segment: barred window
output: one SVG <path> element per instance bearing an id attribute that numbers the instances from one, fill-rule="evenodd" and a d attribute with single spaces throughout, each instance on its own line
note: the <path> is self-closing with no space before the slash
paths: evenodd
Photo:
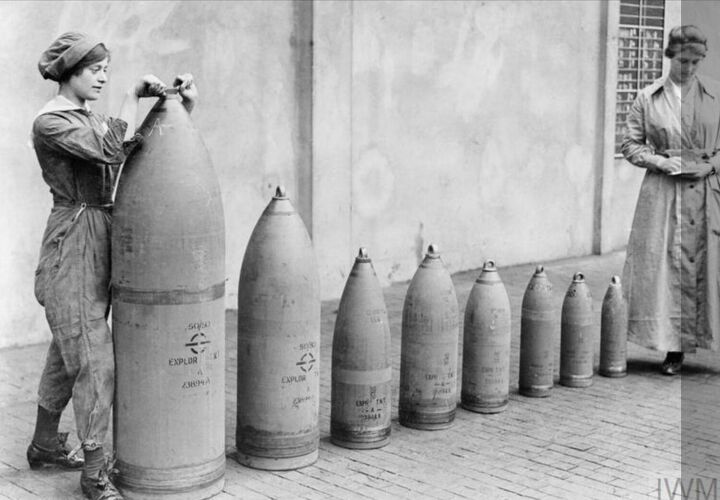
<path id="1" fill-rule="evenodd" d="M 638 91 L 662 76 L 665 0 L 620 0 L 620 15 L 618 45 L 618 71 L 616 99 L 615 153 L 620 155 L 627 115 Z"/>

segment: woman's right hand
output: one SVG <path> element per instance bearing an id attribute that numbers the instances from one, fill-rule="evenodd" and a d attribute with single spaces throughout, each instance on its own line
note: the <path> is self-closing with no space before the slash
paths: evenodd
<path id="1" fill-rule="evenodd" d="M 134 87 L 135 96 L 139 98 L 150 97 L 157 97 L 164 96 L 167 86 L 158 78 L 151 74 L 149 74 L 144 76 L 138 81 Z"/>
<path id="2" fill-rule="evenodd" d="M 671 176 L 678 175 L 681 171 L 682 159 L 678 156 L 672 156 L 674 157 L 665 158 L 657 165 L 657 169 L 662 172 L 666 174 Z"/>

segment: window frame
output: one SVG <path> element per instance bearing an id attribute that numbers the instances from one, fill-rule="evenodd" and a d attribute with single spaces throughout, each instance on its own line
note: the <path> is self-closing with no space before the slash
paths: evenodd
<path id="1" fill-rule="evenodd" d="M 615 88 L 615 118 L 614 151 L 616 156 L 621 156 L 621 146 L 629 110 L 638 92 L 662 76 L 665 69 L 663 50 L 667 0 L 619 0 L 617 62 L 616 66 L 617 76 Z M 662 18 L 658 14 L 657 9 L 662 9 Z"/>

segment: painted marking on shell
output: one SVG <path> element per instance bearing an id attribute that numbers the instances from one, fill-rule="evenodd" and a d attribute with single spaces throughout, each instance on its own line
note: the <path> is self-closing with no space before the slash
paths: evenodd
<path id="1" fill-rule="evenodd" d="M 308 341 L 310 342 L 303 343 L 298 346 L 299 351 L 300 350 L 304 350 L 313 349 L 315 348 L 317 344 L 313 341 Z"/>
<path id="2" fill-rule="evenodd" d="M 203 332 L 199 332 L 191 337 L 189 342 L 184 345 L 189 348 L 193 353 L 198 354 L 203 353 L 211 342 L 207 338 Z"/>
<path id="3" fill-rule="evenodd" d="M 439 387 L 440 388 L 435 388 L 433 391 L 433 399 L 434 399 L 440 396 L 452 394 L 455 392 L 453 388 L 444 384 Z"/>
<path id="4" fill-rule="evenodd" d="M 371 310 L 368 310 L 364 312 L 368 316 L 370 323 L 375 324 L 382 324 L 385 320 L 383 319 L 387 317 L 387 313 L 385 309 L 375 309 Z"/>
<path id="5" fill-rule="evenodd" d="M 189 356 L 191 357 L 175 358 L 169 358 L 169 366 L 186 366 L 193 365 L 197 364 L 198 360 L 198 356 Z"/>
<path id="6" fill-rule="evenodd" d="M 209 321 L 196 321 L 198 322 L 193 322 L 188 324 L 188 325 L 185 330 L 201 330 L 209 328 L 211 326 L 211 322 Z"/>
<path id="7" fill-rule="evenodd" d="M 164 135 L 164 131 L 174 128 L 175 127 L 171 124 L 166 124 L 160 123 L 160 119 L 156 119 L 149 133 L 148 132 L 148 137 L 152 135 L 155 131 L 156 130 L 158 131 L 158 135 L 162 136 Z"/>
<path id="8" fill-rule="evenodd" d="M 527 290 L 537 290 L 551 292 L 553 288 L 551 284 L 547 283 L 530 283 L 527 288 Z"/>
<path id="9" fill-rule="evenodd" d="M 309 372 L 313 367 L 316 361 L 312 353 L 304 353 L 300 360 L 295 364 L 304 372 Z"/>
<path id="10" fill-rule="evenodd" d="M 304 375 L 285 375 L 287 376 L 282 376 L 281 381 L 282 384 L 287 384 L 305 382 L 306 380 L 306 376 Z"/>
<path id="11" fill-rule="evenodd" d="M 184 357 L 173 357 L 168 359 L 168 365 L 172 367 L 176 367 L 191 366 L 201 364 L 208 361 L 215 361 L 220 359 L 220 351 L 212 351 L 214 352 L 198 353 L 196 354 L 202 354 L 201 356 L 195 355 Z"/>
<path id="12" fill-rule="evenodd" d="M 210 377 L 206 377 L 202 379 L 197 379 L 183 382 L 181 389 L 193 389 L 193 388 L 209 386 L 211 382 Z"/>
<path id="13" fill-rule="evenodd" d="M 355 405 L 359 412 L 356 416 L 363 421 L 373 421 L 382 419 L 386 414 L 386 406 L 388 401 L 387 396 L 378 396 L 378 386 L 372 385 L 368 387 L 369 389 L 369 397 L 367 398 L 355 400 Z"/>
<path id="14" fill-rule="evenodd" d="M 305 402 L 314 400 L 312 395 L 306 395 L 308 396 L 299 397 L 295 397 L 292 402 L 292 407 L 295 409 L 299 409 L 300 405 Z"/>

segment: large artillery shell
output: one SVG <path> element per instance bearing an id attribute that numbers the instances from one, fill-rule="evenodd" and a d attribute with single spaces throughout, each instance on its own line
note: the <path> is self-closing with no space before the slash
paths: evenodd
<path id="1" fill-rule="evenodd" d="M 522 301 L 519 380 L 519 392 L 525 396 L 534 397 L 549 397 L 553 384 L 554 366 L 553 341 L 556 322 L 555 317 L 555 309 L 553 305 L 552 286 L 542 266 L 538 266 L 527 287 Z"/>
<path id="2" fill-rule="evenodd" d="M 487 261 L 484 266 L 481 274 L 477 279 L 468 298 L 464 319 L 463 356 L 461 403 L 463 408 L 480 413 L 495 413 L 503 411 L 507 406 L 509 394 L 509 379 L 511 316 L 509 299 L 501 279 L 493 261 Z"/>
<path id="3" fill-rule="evenodd" d="M 600 353 L 599 374 L 608 377 L 621 377 L 626 376 L 627 363 L 626 359 L 627 353 L 627 329 L 628 325 L 627 308 L 623 295 L 619 276 L 614 276 L 611 280 L 603 300 L 601 316 L 601 336 Z"/>
<path id="4" fill-rule="evenodd" d="M 346 283 L 341 299 L 335 325 L 332 350 L 331 435 L 332 442 L 342 447 L 364 449 L 383 447 L 389 442 L 391 429 L 391 380 L 392 376 L 390 355 L 391 341 L 387 312 L 381 287 L 366 249 L 361 248 Z"/>
<path id="5" fill-rule="evenodd" d="M 319 278 L 311 241 L 302 220 L 280 186 L 257 223 L 249 240 L 241 268 L 238 291 L 237 406 L 236 444 L 240 463 L 254 468 L 272 470 L 294 469 L 311 464 L 317 459 L 319 442 L 318 416 L 319 402 L 320 305 Z"/>
<path id="6" fill-rule="evenodd" d="M 459 326 L 458 305 L 453 282 L 434 245 L 429 245 L 427 254 L 415 273 L 406 293 L 402 316 L 402 329 L 399 404 L 399 419 L 401 424 L 409 427 L 428 430 L 448 428 L 454 420 L 457 402 L 457 369 Z"/>
<path id="7" fill-rule="evenodd" d="M 225 236 L 223 210 L 219 186 L 206 148 L 177 95 L 168 95 L 152 108 L 139 131 L 145 139 L 127 160 L 118 188 L 112 232 L 112 315 L 116 362 L 116 387 L 114 411 L 114 444 L 119 485 L 127 499 L 169 497 L 187 500 L 207 498 L 221 491 L 224 481 L 225 459 Z"/>
<path id="8" fill-rule="evenodd" d="M 570 387 L 586 387 L 592 385 L 593 371 L 593 349 L 594 341 L 593 328 L 592 299 L 589 288 L 582 273 L 576 273 L 566 293 L 562 306 L 561 337 L 560 384 Z"/>

